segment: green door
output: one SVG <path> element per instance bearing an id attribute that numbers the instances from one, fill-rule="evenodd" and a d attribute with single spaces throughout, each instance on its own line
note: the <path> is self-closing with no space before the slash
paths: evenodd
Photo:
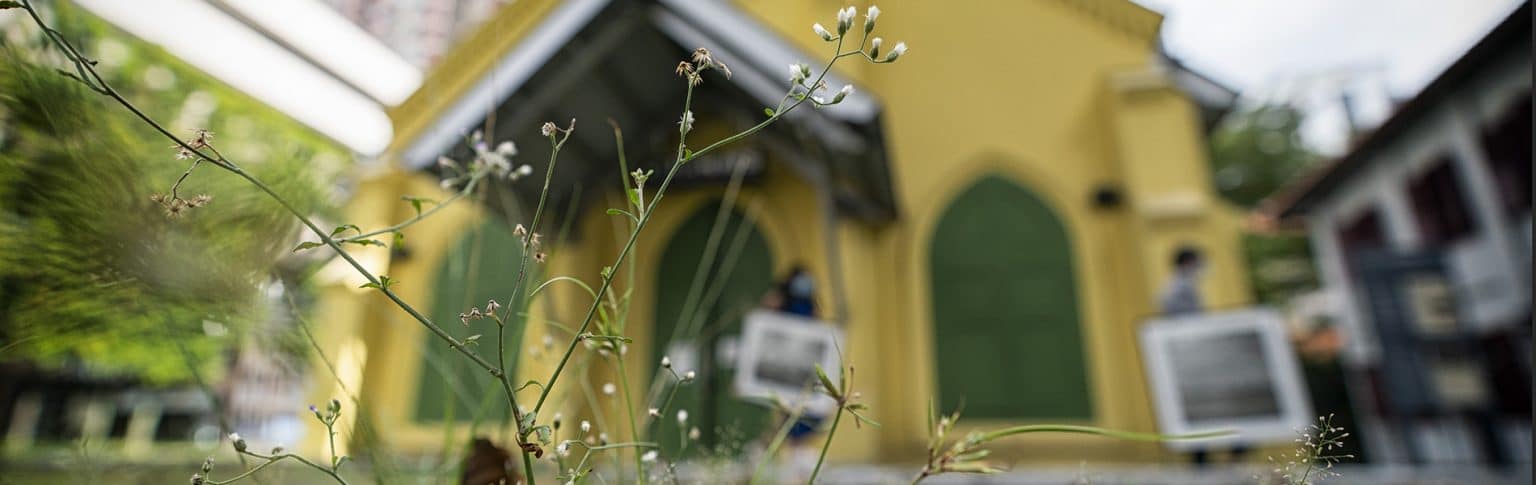
<path id="1" fill-rule="evenodd" d="M 982 418 L 1031 419 L 1092 419 L 1092 411 L 1082 341 L 1071 244 L 1065 229 L 1052 210 L 1029 190 L 997 177 L 984 178 L 964 192 L 944 213 L 934 232 L 930 258 L 933 322 L 936 349 L 939 402 L 945 412 L 963 406 L 966 416 Z"/>
<path id="2" fill-rule="evenodd" d="M 695 453 L 702 451 L 730 456 L 739 453 L 741 444 L 757 438 L 769 424 L 769 413 L 765 407 L 735 399 L 730 395 L 734 369 L 717 361 L 716 349 L 721 341 L 739 336 L 743 315 L 754 308 L 773 284 L 772 257 L 766 241 L 755 225 L 733 211 L 720 226 L 715 225 L 721 205 L 717 202 L 702 207 L 689 217 L 672 236 L 664 251 L 656 278 L 657 293 L 653 352 L 657 361 L 673 341 L 695 343 L 698 367 L 698 381 L 679 390 L 671 410 L 686 409 L 689 413 L 689 426 L 699 426 L 703 443 L 689 443 L 689 451 Z M 673 416 L 668 415 L 653 435 L 662 445 L 674 447 L 679 443 L 679 429 Z M 712 233 L 716 233 L 716 249 L 711 253 L 708 248 Z M 702 280 L 694 281 L 702 264 L 704 268 Z"/>
<path id="3" fill-rule="evenodd" d="M 503 222 L 491 220 L 469 230 L 441 261 L 434 283 L 430 317 L 447 332 L 460 339 L 479 334 L 477 351 L 489 360 L 495 361 L 496 323 L 489 319 L 471 320 L 468 326 L 462 325 L 459 315 L 473 307 L 485 308 L 488 301 L 493 298 L 504 305 L 511 293 L 521 255 L 521 245 Z M 464 358 L 433 335 L 423 332 L 423 357 L 414 416 L 419 422 L 488 420 L 498 422 L 505 421 L 510 414 L 504 395 L 490 375 Z M 506 357 L 510 373 L 516 361 L 522 331 L 522 319 L 514 317 L 507 330 Z M 530 262 L 530 271 L 537 266 Z"/>

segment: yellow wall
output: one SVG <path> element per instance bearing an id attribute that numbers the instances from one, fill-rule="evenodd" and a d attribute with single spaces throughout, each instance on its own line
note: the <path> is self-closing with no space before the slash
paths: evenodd
<path id="1" fill-rule="evenodd" d="M 839 431 L 831 458 L 841 461 L 904 461 L 920 457 L 926 437 L 924 413 L 935 392 L 928 250 L 939 217 L 959 192 L 987 174 L 1001 176 L 1039 195 L 1060 217 L 1072 242 L 1096 425 L 1138 431 L 1156 431 L 1136 343 L 1137 322 L 1154 312 L 1157 292 L 1168 276 L 1173 247 L 1191 242 L 1207 252 L 1210 262 L 1204 289 L 1210 306 L 1237 305 L 1250 300 L 1239 249 L 1237 217 L 1213 196 L 1196 111 L 1153 65 L 1156 15 L 1119 0 L 1036 0 L 958 7 L 950 2 L 884 1 L 879 31 L 913 46 L 910 54 L 891 66 L 851 67 L 844 72 L 884 103 L 883 119 L 899 216 L 895 222 L 876 226 L 849 220 L 835 222 L 848 309 L 834 309 L 821 208 L 814 188 L 781 161 L 771 161 L 763 183 L 743 189 L 738 203 L 767 237 L 780 275 L 792 261 L 803 261 L 818 278 L 818 297 L 829 315 L 847 313 L 848 355 L 857 372 L 857 384 L 883 428 Z M 424 331 L 399 312 L 359 310 L 356 302 L 373 300 L 340 290 L 327 290 L 328 313 L 366 337 L 369 351 L 365 392 L 384 422 L 401 423 L 411 410 L 383 403 L 410 403 Z M 625 356 L 632 388 L 643 389 L 657 358 L 650 348 L 654 272 L 665 242 L 689 214 L 725 191 L 720 187 L 670 193 L 636 246 L 637 282 L 627 331 L 636 348 Z M 1160 446 L 1067 435 L 1018 438 L 998 447 L 1002 459 L 1058 462 L 1167 459 Z M 598 271 L 622 248 L 623 227 L 596 206 L 580 217 L 584 238 L 554 249 L 550 269 L 598 284 Z M 414 257 L 389 269 L 403 281 L 402 294 L 423 306 L 435 262 L 476 214 L 468 208 L 409 231 Z M 842 3 L 823 0 L 746 0 L 738 3 L 808 51 L 823 56 L 827 47 L 809 32 L 810 22 L 834 23 L 831 13 Z M 377 215 L 401 204 L 378 201 L 434 188 L 419 177 L 402 177 L 393 184 L 365 185 L 349 213 L 383 224 L 404 214 Z M 590 299 L 572 287 L 555 290 L 538 307 L 552 319 L 578 324 Z M 389 429 L 397 442 L 429 450 L 442 432 L 403 426 Z M 551 354 L 525 353 L 516 382 L 548 377 Z M 1117 209 L 1094 208 L 1091 194 L 1102 184 L 1121 188 L 1127 202 Z M 431 109 L 397 110 L 397 123 L 417 133 Z M 551 403 L 568 415 L 592 412 L 561 388 Z M 614 379 L 612 370 L 598 363 L 586 378 L 596 384 Z M 534 324 L 522 345 L 537 348 L 545 331 Z M 966 420 L 960 430 L 1016 423 Z M 557 353 L 568 340 L 555 337 Z"/>

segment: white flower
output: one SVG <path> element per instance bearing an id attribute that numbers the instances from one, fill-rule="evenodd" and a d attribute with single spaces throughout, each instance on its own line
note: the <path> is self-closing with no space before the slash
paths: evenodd
<path id="1" fill-rule="evenodd" d="M 789 69 L 791 74 L 790 79 L 791 83 L 796 84 L 802 83 L 805 79 L 805 77 L 801 68 L 801 64 L 790 64 Z"/>
<path id="2" fill-rule="evenodd" d="M 694 121 L 694 117 L 691 110 L 684 112 L 679 122 L 680 128 L 681 131 L 686 133 L 692 130 Z"/>
<path id="3" fill-rule="evenodd" d="M 661 360 L 660 365 L 664 368 L 670 369 L 672 365 L 669 357 L 664 355 Z"/>
<path id="4" fill-rule="evenodd" d="M 692 427 L 689 431 L 687 435 L 689 439 L 696 440 L 700 438 L 700 430 L 696 427 Z"/>
<path id="5" fill-rule="evenodd" d="M 879 37 L 874 37 L 871 42 L 870 57 L 878 58 L 879 53 L 883 43 L 883 39 Z"/>
<path id="6" fill-rule="evenodd" d="M 831 33 L 820 24 L 817 23 L 813 25 L 813 31 L 825 41 L 832 41 L 834 38 Z"/>
<path id="7" fill-rule="evenodd" d="M 852 85 L 845 85 L 840 89 L 836 95 L 835 94 L 830 103 L 835 104 L 841 102 L 844 98 L 852 93 L 854 89 Z"/>
<path id="8" fill-rule="evenodd" d="M 615 384 L 611 383 L 605 383 L 602 387 L 602 393 L 606 395 L 611 395 L 615 394 L 616 390 Z"/>
<path id="9" fill-rule="evenodd" d="M 866 10 L 865 32 L 866 34 L 873 30 L 876 21 L 881 12 L 877 6 L 872 5 Z"/>
<path id="10" fill-rule="evenodd" d="M 512 141 L 504 141 L 497 145 L 496 152 L 505 157 L 510 157 L 515 155 L 518 153 L 515 145 Z"/>
<path id="11" fill-rule="evenodd" d="M 906 44 L 903 42 L 898 42 L 896 45 L 883 61 L 890 62 L 895 60 L 901 56 L 904 55 L 907 50 Z"/>
<path id="12" fill-rule="evenodd" d="M 658 451 L 652 450 L 645 453 L 640 457 L 643 462 L 655 462 L 658 456 Z"/>
<path id="13" fill-rule="evenodd" d="M 685 424 L 688 418 L 688 412 L 685 410 L 679 410 L 676 416 L 678 421 L 680 425 Z"/>
<path id="14" fill-rule="evenodd" d="M 553 122 L 545 122 L 541 127 L 541 134 L 546 137 L 550 137 L 554 136 L 558 129 Z"/>
<path id="15" fill-rule="evenodd" d="M 696 372 L 691 370 L 685 373 L 683 377 L 684 381 L 690 381 L 696 378 Z"/>
<path id="16" fill-rule="evenodd" d="M 565 457 L 569 455 L 569 442 L 561 442 L 556 446 L 555 450 L 558 455 L 562 457 Z"/>
<path id="17" fill-rule="evenodd" d="M 837 27 L 839 35 L 846 33 L 851 26 L 853 18 L 856 14 L 856 10 L 851 6 L 847 7 L 847 8 L 839 10 L 837 16 Z"/>
<path id="18" fill-rule="evenodd" d="M 660 417 L 660 413 L 659 409 L 655 408 L 649 408 L 648 411 L 648 415 L 652 417 L 653 418 L 658 418 Z"/>
<path id="19" fill-rule="evenodd" d="M 590 422 L 584 419 L 580 424 L 580 429 L 583 433 L 590 432 L 591 428 Z"/>

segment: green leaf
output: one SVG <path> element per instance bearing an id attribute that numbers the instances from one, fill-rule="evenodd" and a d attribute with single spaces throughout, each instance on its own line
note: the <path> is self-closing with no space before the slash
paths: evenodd
<path id="1" fill-rule="evenodd" d="M 821 383 L 831 397 L 840 401 L 842 400 L 840 390 L 832 382 L 819 364 L 815 364 L 815 371 Z"/>
<path id="2" fill-rule="evenodd" d="M 763 111 L 765 115 L 770 116 L 768 117 L 773 117 L 776 113 L 774 109 L 765 107 Z"/>
<path id="3" fill-rule="evenodd" d="M 389 247 L 384 243 L 374 239 L 348 239 L 340 242 L 354 244 L 364 246 L 370 246 L 370 245 L 382 247 Z"/>
<path id="4" fill-rule="evenodd" d="M 621 209 L 611 208 L 607 210 L 607 215 L 624 215 L 630 218 L 630 219 L 638 222 L 638 218 L 633 214 L 627 211 Z"/>
<path id="5" fill-rule="evenodd" d="M 848 412 L 854 416 L 858 421 L 878 428 L 882 426 L 877 422 L 865 416 L 861 413 L 855 411 L 849 408 Z"/>
<path id="6" fill-rule="evenodd" d="M 540 443 L 546 445 L 550 445 L 552 438 L 552 429 L 547 425 L 541 425 L 533 429 Z"/>
<path id="7" fill-rule="evenodd" d="M 464 339 L 463 343 L 466 345 L 478 345 L 478 341 L 482 335 L 480 334 L 476 334 L 468 337 Z"/>
<path id="8" fill-rule="evenodd" d="M 338 226 L 331 232 L 330 236 L 334 238 L 349 229 L 358 232 L 360 235 L 362 232 L 358 226 L 350 224 L 344 224 L 339 226 Z"/>
<path id="9" fill-rule="evenodd" d="M 542 390 L 542 384 L 535 380 L 527 380 L 521 387 L 517 388 L 514 392 L 520 392 L 531 386 L 539 386 Z"/>
<path id="10" fill-rule="evenodd" d="M 404 245 L 405 237 L 402 232 L 396 230 L 393 234 L 393 239 L 392 244 L 396 247 L 400 247 Z"/>
<path id="11" fill-rule="evenodd" d="M 292 252 L 297 252 L 318 247 L 325 245 L 318 242 L 303 242 L 294 248 Z"/>
<path id="12" fill-rule="evenodd" d="M 417 216 L 421 216 L 422 206 L 423 203 L 428 203 L 437 204 L 435 200 L 427 198 L 411 196 L 402 196 L 402 200 L 408 201 L 413 207 Z"/>
<path id="13" fill-rule="evenodd" d="M 389 276 L 383 275 L 378 276 L 379 283 L 370 282 L 362 285 L 359 288 L 373 288 L 383 290 L 387 289 L 395 283 Z"/>

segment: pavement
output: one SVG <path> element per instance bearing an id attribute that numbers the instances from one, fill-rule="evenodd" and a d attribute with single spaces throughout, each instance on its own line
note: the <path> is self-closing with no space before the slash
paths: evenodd
<path id="1" fill-rule="evenodd" d="M 923 484 L 1032 485 L 1223 485 L 1284 484 L 1273 477 L 1260 477 L 1270 470 L 1249 466 L 1214 466 L 1202 469 L 1188 467 L 1089 465 L 1074 467 L 1019 468 L 995 475 L 949 475 L 927 478 Z M 1342 465 L 1334 467 L 1339 476 L 1310 481 L 1315 484 L 1372 485 L 1509 485 L 1532 483 L 1532 468 L 1528 463 L 1500 471 L 1475 465 L 1395 466 Z M 915 468 L 878 465 L 843 465 L 824 469 L 817 483 L 860 485 L 906 484 L 913 478 Z M 680 472 L 682 483 L 733 483 L 732 478 L 719 475 L 720 469 L 696 470 Z M 805 475 L 789 472 L 780 483 L 805 483 Z"/>

